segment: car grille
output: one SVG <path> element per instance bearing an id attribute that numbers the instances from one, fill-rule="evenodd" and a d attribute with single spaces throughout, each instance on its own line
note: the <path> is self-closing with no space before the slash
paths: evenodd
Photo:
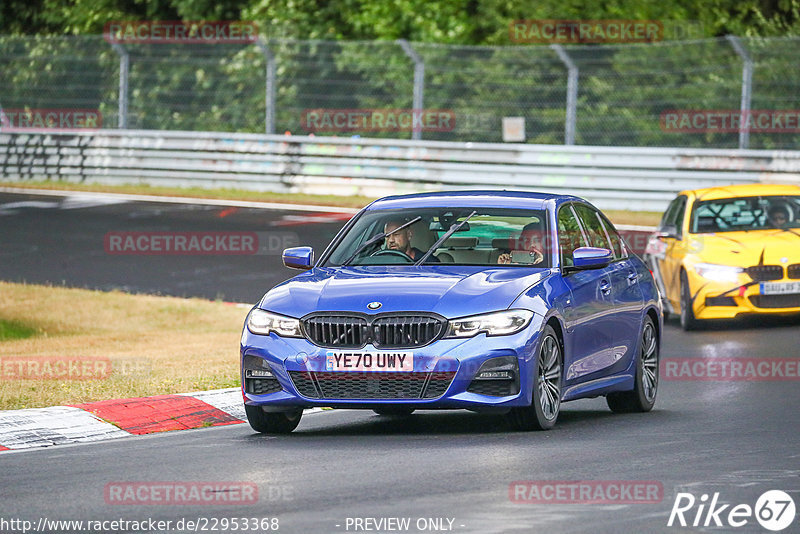
<path id="1" fill-rule="evenodd" d="M 779 280 L 783 278 L 783 268 L 779 265 L 757 265 L 746 268 L 745 271 L 754 281 L 758 281 Z"/>
<path id="2" fill-rule="evenodd" d="M 407 373 L 393 372 L 388 373 L 376 372 L 363 373 L 343 372 L 324 372 L 290 371 L 289 374 L 298 392 L 307 398 L 326 399 L 433 399 L 443 396 L 453 379 L 455 372 L 411 372 Z"/>
<path id="3" fill-rule="evenodd" d="M 404 314 L 369 317 L 340 315 L 317 315 L 306 318 L 302 321 L 306 338 L 316 345 L 328 348 L 360 348 L 369 343 L 382 348 L 413 348 L 427 345 L 439 337 L 444 331 L 446 320 L 438 316 L 415 314 Z"/>
<path id="4" fill-rule="evenodd" d="M 364 318 L 343 316 L 315 316 L 303 321 L 306 336 L 308 340 L 319 346 L 335 348 L 356 348 L 364 346 L 367 322 Z"/>
<path id="5" fill-rule="evenodd" d="M 271 378 L 245 378 L 245 389 L 246 393 L 259 395 L 273 393 L 283 390 L 277 379 Z"/>
<path id="6" fill-rule="evenodd" d="M 787 308 L 800 307 L 800 294 L 785 294 L 783 295 L 754 295 L 749 297 L 751 302 L 755 307 L 762 308 Z"/>
<path id="7" fill-rule="evenodd" d="M 793 264 L 787 267 L 788 278 L 793 279 L 800 279 L 800 264 Z"/>

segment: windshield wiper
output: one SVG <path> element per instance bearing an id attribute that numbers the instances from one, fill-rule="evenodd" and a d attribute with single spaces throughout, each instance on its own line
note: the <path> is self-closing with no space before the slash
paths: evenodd
<path id="1" fill-rule="evenodd" d="M 340 265 L 346 266 L 361 252 L 367 248 L 384 239 L 388 236 L 405 228 L 421 220 L 421 216 L 419 216 L 414 219 L 389 232 L 382 232 L 375 235 L 362 244 L 349 258 Z"/>
<path id="2" fill-rule="evenodd" d="M 420 265 L 425 262 L 442 243 L 454 233 L 460 229 L 465 223 L 478 212 L 474 211 L 462 221 L 451 225 L 450 229 L 432 245 L 414 265 Z"/>

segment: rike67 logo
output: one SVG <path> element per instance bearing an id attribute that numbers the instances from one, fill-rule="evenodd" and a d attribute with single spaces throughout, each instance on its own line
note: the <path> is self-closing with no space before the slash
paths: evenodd
<path id="1" fill-rule="evenodd" d="M 754 518 L 764 529 L 775 532 L 782 531 L 793 524 L 796 514 L 796 509 L 794 501 L 786 492 L 779 490 L 771 490 L 762 494 L 757 500 L 753 508 L 748 504 L 719 504 L 719 493 L 715 492 L 709 502 L 709 494 L 702 494 L 698 500 L 692 493 L 677 493 L 668 521 L 667 526 L 696 527 L 730 527 L 737 528 L 750 524 Z"/>

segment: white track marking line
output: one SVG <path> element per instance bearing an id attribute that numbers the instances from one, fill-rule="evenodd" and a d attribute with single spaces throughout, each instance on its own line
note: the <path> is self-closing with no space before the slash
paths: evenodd
<path id="1" fill-rule="evenodd" d="M 20 194 L 67 197 L 78 196 L 86 200 L 90 199 L 125 202 L 150 202 L 218 206 L 226 206 L 291 211 L 326 212 L 332 212 L 353 214 L 359 211 L 358 209 L 333 206 L 265 202 L 183 197 L 131 194 L 90 192 L 59 190 L 52 190 L 6 187 L 0 187 L 0 192 Z"/>

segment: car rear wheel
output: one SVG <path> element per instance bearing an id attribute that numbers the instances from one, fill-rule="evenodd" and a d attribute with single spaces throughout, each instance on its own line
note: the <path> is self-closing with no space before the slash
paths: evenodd
<path id="1" fill-rule="evenodd" d="M 680 277 L 681 297 L 681 304 L 680 323 L 683 330 L 688 331 L 698 329 L 701 325 L 694 315 L 693 306 L 693 298 L 692 298 L 687 276 L 685 271 L 681 271 Z"/>
<path id="2" fill-rule="evenodd" d="M 525 431 L 532 430 L 548 430 L 554 426 L 560 411 L 562 378 L 563 357 L 559 340 L 554 330 L 549 325 L 545 327 L 537 359 L 537 365 L 534 380 L 531 406 L 513 408 L 509 414 L 510 423 L 517 429 Z"/>
<path id="3" fill-rule="evenodd" d="M 409 416 L 416 410 L 412 408 L 402 407 L 383 407 L 372 409 L 376 414 L 384 416 Z"/>
<path id="4" fill-rule="evenodd" d="M 659 357 L 657 337 L 654 324 L 650 316 L 646 315 L 643 325 L 640 351 L 636 362 L 635 385 L 633 391 L 617 392 L 607 395 L 607 404 L 612 411 L 619 413 L 646 412 L 651 410 L 655 403 L 658 386 L 659 374 Z"/>
<path id="5" fill-rule="evenodd" d="M 287 434 L 292 432 L 298 425 L 302 416 L 302 410 L 287 412 L 265 412 L 261 406 L 244 405 L 248 421 L 254 431 L 267 434 Z"/>

